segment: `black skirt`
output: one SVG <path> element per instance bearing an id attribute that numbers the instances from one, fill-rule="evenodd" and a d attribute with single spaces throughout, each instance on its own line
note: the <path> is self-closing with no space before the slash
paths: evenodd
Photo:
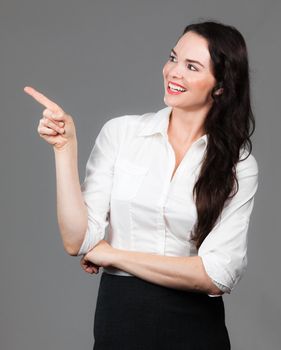
<path id="1" fill-rule="evenodd" d="M 100 282 L 94 320 L 94 350 L 214 350 L 230 350 L 230 344 L 229 335 L 225 323 L 225 312 L 222 296 L 216 297 L 210 297 L 206 294 L 180 290 L 162 286 L 146 281 L 135 276 L 122 276 L 110 274 L 103 271 Z"/>

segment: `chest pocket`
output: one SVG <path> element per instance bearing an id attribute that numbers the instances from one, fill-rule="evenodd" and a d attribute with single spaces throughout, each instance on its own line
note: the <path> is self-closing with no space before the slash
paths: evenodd
<path id="1" fill-rule="evenodd" d="M 129 200 L 133 199 L 136 195 L 149 169 L 148 167 L 142 166 L 137 165 L 127 160 L 123 159 L 118 159 L 115 164 L 113 184 L 111 197 L 114 198 L 124 200 Z"/>

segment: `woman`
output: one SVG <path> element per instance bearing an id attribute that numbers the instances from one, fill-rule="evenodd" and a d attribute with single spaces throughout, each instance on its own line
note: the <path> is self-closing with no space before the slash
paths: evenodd
<path id="1" fill-rule="evenodd" d="M 82 255 L 81 265 L 87 273 L 98 273 L 99 267 L 103 267 L 95 314 L 94 326 L 95 350 L 118 349 L 230 350 L 230 340 L 226 326 L 222 294 L 231 292 L 243 275 L 247 264 L 247 232 L 258 184 L 258 165 L 251 152 L 252 146 L 250 138 L 256 126 L 250 103 L 249 71 L 246 44 L 240 32 L 233 27 L 216 22 L 203 22 L 187 26 L 173 48 L 163 71 L 165 92 L 164 101 L 167 106 L 155 113 L 122 116 L 109 119 L 101 129 L 87 163 L 85 180 L 80 187 L 77 166 L 77 142 L 73 119 L 56 104 L 32 88 L 26 86 L 25 91 L 46 107 L 38 127 L 39 134 L 54 147 L 57 177 L 58 201 L 58 219 L 65 250 L 72 255 Z M 104 239 L 107 227 L 109 235 L 108 240 Z"/>

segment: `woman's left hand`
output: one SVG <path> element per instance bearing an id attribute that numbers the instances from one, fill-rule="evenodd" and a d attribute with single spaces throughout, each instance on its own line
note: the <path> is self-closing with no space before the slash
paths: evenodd
<path id="1" fill-rule="evenodd" d="M 83 259 L 85 263 L 89 262 L 95 265 L 103 267 L 107 267 L 113 264 L 113 258 L 116 253 L 116 249 L 111 246 L 106 240 L 101 240 L 97 245 L 82 258 Z"/>

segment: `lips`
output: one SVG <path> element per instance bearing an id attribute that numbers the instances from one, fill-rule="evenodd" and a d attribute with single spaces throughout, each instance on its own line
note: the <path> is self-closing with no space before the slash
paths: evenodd
<path id="1" fill-rule="evenodd" d="M 168 85 L 171 83 L 172 84 L 180 87 L 184 89 L 187 89 L 185 87 L 177 83 L 172 81 L 168 81 Z"/>
<path id="2" fill-rule="evenodd" d="M 187 91 L 186 88 L 179 84 L 175 83 L 169 81 L 167 87 L 167 93 L 171 95 L 178 95 L 186 92 Z M 171 84 L 172 86 L 171 85 L 172 89 L 174 84 L 174 86 L 178 86 L 178 87 L 183 89 L 186 91 L 178 91 L 171 89 L 169 85 Z"/>

